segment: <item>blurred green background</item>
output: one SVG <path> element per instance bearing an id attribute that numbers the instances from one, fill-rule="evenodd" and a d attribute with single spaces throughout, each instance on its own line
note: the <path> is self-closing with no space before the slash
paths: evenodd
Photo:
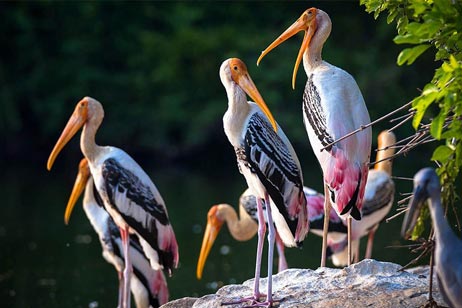
<path id="1" fill-rule="evenodd" d="M 226 283 L 240 282 L 253 276 L 256 241 L 235 244 L 226 230 L 219 236 L 206 267 L 203 281 L 196 281 L 195 269 L 208 208 L 213 204 L 227 202 L 235 205 L 245 186 L 244 178 L 238 173 L 234 153 L 223 132 L 222 117 L 227 107 L 226 93 L 218 77 L 220 63 L 230 57 L 239 57 L 247 64 L 250 74 L 279 123 L 293 143 L 302 164 L 306 185 L 320 190 L 322 182 L 320 169 L 310 147 L 302 121 L 301 98 L 306 76 L 300 68 L 295 91 L 291 89 L 291 74 L 302 36 L 293 38 L 267 56 L 258 68 L 255 64 L 260 52 L 309 7 L 316 6 L 326 11 L 332 19 L 333 30 L 323 50 L 325 60 L 350 72 L 361 88 L 372 119 L 376 119 L 409 101 L 419 93 L 418 89 L 431 79 L 435 65 L 431 54 L 425 55 L 411 67 L 399 67 L 394 63 L 401 48 L 392 43 L 396 30 L 383 19 L 374 20 L 357 1 L 249 2 L 62 2 L 43 1 L 39 2 L 0 2 L 0 124 L 2 211 L 0 218 L 0 301 L 7 307 L 108 307 L 117 305 L 117 280 L 115 271 L 102 258 L 98 240 L 83 212 L 77 208 L 68 227 L 63 224 L 63 214 L 81 156 L 77 137 L 64 149 L 51 172 L 47 172 L 45 166 L 48 155 L 78 101 L 86 95 L 99 99 L 105 109 L 105 119 L 97 136 L 98 144 L 121 147 L 138 161 L 152 178 L 165 199 L 180 247 L 180 267 L 168 281 L 172 299 L 187 296 L 201 296 Z M 413 257 L 407 250 L 385 248 L 399 243 L 400 217 L 379 229 L 373 257 L 404 264 Z M 317 268 L 320 257 L 320 239 L 310 234 L 302 251 L 291 249 L 287 251 L 290 266 Z M 434 145 L 428 145 L 395 160 L 394 174 L 411 177 L 420 167 L 427 166 Z M 398 181 L 396 199 L 401 199 L 399 192 L 411 192 L 411 182 Z M 399 139 L 414 132 L 408 123 L 396 131 Z M 380 130 L 394 126 L 386 121 L 373 126 L 374 141 Z"/>

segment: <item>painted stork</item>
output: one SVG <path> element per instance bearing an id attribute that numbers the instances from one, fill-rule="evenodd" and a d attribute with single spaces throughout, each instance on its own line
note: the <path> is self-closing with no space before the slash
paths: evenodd
<path id="1" fill-rule="evenodd" d="M 380 224 L 389 212 L 393 204 L 395 189 L 395 185 L 392 179 L 392 159 L 388 159 L 395 154 L 395 149 L 390 147 L 396 143 L 396 138 L 394 133 L 384 130 L 378 136 L 378 145 L 376 159 L 377 163 L 375 164 L 374 168 L 369 170 L 365 191 L 364 200 L 362 211 L 362 221 L 353 221 L 353 237 L 362 237 L 368 235 L 367 246 L 365 256 L 366 259 L 370 259 L 372 255 L 373 242 L 375 234 Z M 359 257 L 359 251 L 356 251 L 356 263 Z"/>
<path id="2" fill-rule="evenodd" d="M 410 202 L 408 210 L 403 221 L 402 230 L 402 236 L 408 238 L 416 224 L 422 207 L 426 200 L 428 204 L 433 224 L 435 241 L 435 265 L 438 281 L 440 291 L 446 303 L 451 307 L 462 307 L 462 242 L 453 231 L 445 218 L 444 210 L 441 203 L 441 189 L 439 179 L 434 169 L 430 168 L 423 168 L 414 177 L 414 185 L 413 196 Z"/>
<path id="3" fill-rule="evenodd" d="M 239 202 L 239 218 L 234 208 L 227 204 L 221 204 L 212 206 L 208 212 L 206 229 L 204 235 L 197 268 L 197 278 L 201 279 L 204 266 L 209 253 L 214 242 L 225 221 L 233 238 L 239 241 L 248 241 L 257 233 L 258 225 L 256 198 L 248 188 L 241 196 Z M 303 190 L 306 198 L 307 208 L 310 224 L 310 232 L 322 237 L 324 215 L 324 196 L 312 189 L 305 186 Z M 343 250 L 347 231 L 346 227 L 340 217 L 336 215 L 335 211 L 331 211 L 328 236 L 328 256 Z M 284 250 L 284 244 L 278 235 L 276 229 L 276 243 L 279 257 L 278 268 L 278 273 L 288 268 Z M 265 205 L 262 210 L 266 210 Z"/>
<path id="4" fill-rule="evenodd" d="M 79 164 L 79 169 L 75 183 L 65 211 L 65 224 L 68 224 L 73 209 L 78 199 L 84 190 L 83 208 L 86 215 L 99 238 L 103 251 L 103 256 L 106 261 L 114 266 L 117 271 L 119 279 L 119 303 L 118 307 L 122 307 L 123 301 L 123 276 L 124 262 L 123 247 L 119 230 L 115 223 L 104 208 L 103 201 L 96 190 L 87 161 L 84 157 Z M 137 236 L 131 233 L 129 245 L 129 252 L 133 265 L 133 275 L 130 282 L 131 292 L 133 293 L 135 302 L 138 308 L 158 307 L 168 301 L 169 294 L 165 276 L 161 270 L 155 270 L 151 268 L 149 260 L 144 253 Z"/>
<path id="5" fill-rule="evenodd" d="M 314 152 L 322 168 L 324 179 L 325 209 L 326 213 L 325 220 L 321 266 L 325 266 L 327 241 L 327 228 L 331 206 L 333 206 L 338 215 L 347 220 L 347 224 L 349 232 L 348 251 L 351 257 L 351 219 L 361 220 L 361 210 L 367 177 L 371 146 L 371 128 L 369 127 L 345 139 L 334 143 L 338 139 L 370 122 L 369 115 L 360 90 L 353 77 L 345 71 L 322 60 L 321 55 L 322 48 L 330 33 L 332 25 L 329 17 L 323 10 L 311 8 L 302 13 L 301 17 L 264 50 L 258 60 L 257 65 L 265 55 L 280 44 L 300 31 L 305 31 L 305 35 L 298 55 L 293 73 L 292 85 L 294 89 L 297 70 L 302 58 L 304 67 L 308 78 L 303 96 L 303 118 L 310 142 Z"/>
<path id="6" fill-rule="evenodd" d="M 197 270 L 196 275 L 198 279 L 201 279 L 206 260 L 218 234 L 225 221 L 232 237 L 238 241 L 247 241 L 254 237 L 258 229 L 257 207 L 256 198 L 251 192 L 250 189 L 246 189 L 239 199 L 239 218 L 236 211 L 231 205 L 223 203 L 212 206 L 209 211 L 207 217 L 207 222 L 197 266 Z M 284 244 L 280 238 L 276 229 L 276 245 L 279 257 L 278 266 L 278 273 L 288 268 L 284 252 Z M 263 206 L 263 210 L 266 211 L 266 206 Z"/>
<path id="7" fill-rule="evenodd" d="M 309 229 L 306 208 L 306 202 L 303 192 L 303 184 L 301 168 L 295 152 L 286 136 L 276 122 L 249 75 L 246 66 L 240 59 L 233 58 L 224 61 L 220 68 L 220 78 L 226 90 L 228 99 L 228 108 L 223 118 L 224 130 L 236 153 L 239 170 L 243 174 L 250 189 L 257 198 L 258 238 L 255 280 L 252 305 L 265 306 L 271 306 L 273 302 L 272 293 L 272 277 L 273 249 L 275 238 L 275 225 L 284 244 L 289 247 L 300 246 Z M 267 298 L 265 302 L 260 303 L 259 281 L 263 241 L 266 230 L 263 212 L 262 199 L 266 205 L 267 220 L 269 233 Z M 246 93 L 256 102 L 247 102 Z"/>
<path id="8" fill-rule="evenodd" d="M 368 236 L 367 246 L 365 256 L 366 260 L 372 258 L 372 251 L 374 235 L 380 224 L 389 212 L 394 201 L 395 185 L 391 177 L 392 173 L 392 160 L 388 159 L 394 154 L 395 150 L 391 146 L 396 143 L 396 137 L 392 132 L 382 131 L 378 137 L 378 146 L 376 158 L 377 163 L 375 164 L 374 168 L 369 170 L 368 180 L 366 184 L 364 200 L 362 211 L 362 219 L 359 221 L 353 221 L 352 226 L 352 241 L 353 253 L 352 257 L 356 263 L 359 259 L 359 255 L 360 239 L 365 236 Z M 348 264 L 347 253 L 348 252 L 344 251 L 333 255 L 333 261 L 336 266 L 343 266 Z"/>
<path id="9" fill-rule="evenodd" d="M 80 141 L 81 150 L 88 162 L 95 186 L 104 204 L 106 210 L 120 229 L 125 259 L 124 280 L 124 304 L 128 307 L 130 303 L 130 297 L 129 284 L 131 272 L 131 262 L 129 256 L 129 234 L 134 233 L 139 237 L 141 246 L 148 257 L 154 270 L 164 269 L 171 275 L 171 269 L 178 266 L 178 247 L 174 232 L 169 220 L 165 204 L 159 192 L 149 177 L 137 163 L 125 152 L 117 148 L 109 146 L 100 146 L 95 143 L 96 132 L 102 122 L 104 115 L 104 111 L 101 103 L 91 97 L 85 97 L 79 102 L 51 153 L 46 167 L 50 170 L 57 156 L 63 148 L 78 131 L 83 128 Z"/>

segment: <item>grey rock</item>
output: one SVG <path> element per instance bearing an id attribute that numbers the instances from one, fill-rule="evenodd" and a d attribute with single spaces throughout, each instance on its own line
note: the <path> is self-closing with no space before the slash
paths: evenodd
<path id="1" fill-rule="evenodd" d="M 428 267 L 421 267 L 415 270 L 405 271 L 399 271 L 401 266 L 397 264 L 372 260 L 365 260 L 342 269 L 320 268 L 316 270 L 304 269 L 288 269 L 273 276 L 273 298 L 282 300 L 273 306 L 278 307 L 288 307 L 292 308 L 301 307 L 325 308 L 330 307 L 354 308 L 365 307 L 392 307 L 396 308 L 418 307 L 426 303 L 428 298 L 428 278 L 429 272 Z M 222 302 L 230 302 L 252 295 L 253 279 L 245 281 L 242 285 L 227 285 L 218 290 L 216 294 L 207 295 L 197 299 L 190 298 L 177 300 L 166 304 L 161 308 L 205 307 L 209 308 L 220 307 Z M 445 305 L 440 294 L 436 283 L 434 283 L 434 299 L 441 305 Z M 260 290 L 263 294 L 266 289 L 267 279 L 263 277 L 260 281 Z M 223 307 L 245 307 L 245 303 Z"/>

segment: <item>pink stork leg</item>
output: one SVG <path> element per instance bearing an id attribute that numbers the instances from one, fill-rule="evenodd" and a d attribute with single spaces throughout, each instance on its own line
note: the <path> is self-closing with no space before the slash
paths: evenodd
<path id="1" fill-rule="evenodd" d="M 273 262 L 274 246 L 276 235 L 276 233 L 272 217 L 271 206 L 268 194 L 266 192 L 265 197 L 266 211 L 267 215 L 268 229 L 268 266 L 267 289 L 267 293 L 266 304 L 271 307 L 273 302 L 272 295 L 272 278 Z"/>
<path id="2" fill-rule="evenodd" d="M 327 255 L 327 236 L 329 224 L 330 215 L 331 207 L 328 188 L 326 184 L 324 184 L 325 203 L 324 204 L 324 216 L 323 235 L 322 248 L 321 263 L 320 267 L 325 267 L 326 263 Z"/>
<path id="3" fill-rule="evenodd" d="M 373 243 L 376 230 L 378 229 L 376 228 L 374 228 L 369 232 L 368 237 L 367 246 L 365 256 L 366 259 L 370 259 L 372 256 Z"/>
<path id="4" fill-rule="evenodd" d="M 354 263 L 358 263 L 359 262 L 360 246 L 360 239 L 353 241 L 354 247 L 353 245 L 354 250 L 353 257 Z"/>
<path id="5" fill-rule="evenodd" d="M 289 267 L 288 266 L 285 256 L 285 252 L 284 254 L 285 247 L 284 244 L 277 231 L 276 232 L 276 245 L 278 252 L 279 259 L 278 262 L 278 272 L 281 272 Z"/>
<path id="6" fill-rule="evenodd" d="M 352 256 L 352 247 L 351 232 L 352 226 L 351 228 L 352 222 L 352 218 L 350 215 L 347 219 L 347 229 L 348 247 L 348 255 L 347 253 L 348 259 L 348 266 L 352 265 L 351 264 Z"/>
<path id="7" fill-rule="evenodd" d="M 120 308 L 122 308 L 123 304 L 123 292 L 124 280 L 123 273 L 119 271 L 118 270 L 119 288 L 118 305 L 117 307 Z"/>
<path id="8" fill-rule="evenodd" d="M 124 226 L 124 227 L 120 229 L 122 244 L 124 248 L 125 268 L 123 274 L 124 278 L 123 297 L 122 308 L 130 308 L 131 300 L 130 295 L 130 280 L 132 269 L 132 267 L 129 256 L 129 230 L 128 226 Z"/>
<path id="9" fill-rule="evenodd" d="M 257 302 L 261 295 L 259 289 L 259 284 L 261 265 L 261 261 L 263 249 L 264 238 L 266 231 L 266 226 L 263 212 L 262 201 L 260 198 L 256 198 L 257 200 L 257 206 L 258 228 L 258 241 L 257 248 L 256 265 L 255 270 L 254 293 L 254 298 Z"/>
<path id="10" fill-rule="evenodd" d="M 233 305 L 242 303 L 250 300 L 252 303 L 251 305 L 245 307 L 254 307 L 259 304 L 259 299 L 260 301 L 261 294 L 259 290 L 259 284 L 261 265 L 261 261 L 263 250 L 264 237 L 266 232 L 266 227 L 263 210 L 262 201 L 261 199 L 257 197 L 257 207 L 258 229 L 258 238 L 256 259 L 255 274 L 253 297 L 247 297 L 236 301 L 226 302 L 220 303 L 223 305 Z"/>

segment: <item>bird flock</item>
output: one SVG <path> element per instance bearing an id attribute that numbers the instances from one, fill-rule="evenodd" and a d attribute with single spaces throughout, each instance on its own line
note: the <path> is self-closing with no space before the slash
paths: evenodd
<path id="1" fill-rule="evenodd" d="M 350 74 L 322 59 L 322 49 L 332 29 L 332 23 L 327 13 L 317 8 L 310 8 L 261 53 L 256 65 L 271 51 L 300 31 L 305 33 L 294 67 L 292 83 L 294 89 L 298 69 L 301 62 L 308 78 L 302 97 L 302 117 L 311 147 L 320 165 L 323 179 L 323 193 L 304 186 L 301 164 L 288 138 L 275 119 L 252 79 L 244 62 L 236 57 L 225 60 L 219 69 L 219 75 L 228 99 L 228 108 L 223 117 L 224 131 L 236 155 L 237 165 L 248 187 L 239 199 L 239 213 L 229 204 L 213 205 L 207 215 L 207 223 L 197 265 L 197 278 L 201 280 L 207 258 L 222 226 L 226 224 L 232 236 L 239 241 L 246 241 L 258 234 L 253 292 L 244 298 L 231 298 L 222 305 L 245 304 L 249 307 L 270 307 L 284 299 L 273 298 L 272 285 L 274 243 L 278 252 L 278 272 L 289 267 L 284 252 L 285 247 L 301 247 L 309 231 L 322 237 L 321 267 L 325 266 L 328 256 L 336 266 L 348 265 L 359 260 L 359 242 L 362 237 L 368 236 L 365 258 L 371 258 L 375 231 L 393 206 L 395 188 L 392 176 L 393 144 L 397 143 L 393 133 L 384 131 L 379 134 L 376 163 L 373 169 L 369 169 L 372 135 L 368 110 L 356 81 Z M 101 243 L 104 259 L 115 267 L 119 278 L 118 308 L 130 308 L 132 293 L 137 307 L 158 307 L 170 300 L 165 274 L 172 276 L 179 263 L 178 245 L 165 202 L 151 179 L 127 153 L 117 147 L 96 145 L 95 135 L 103 120 L 104 112 L 102 104 L 94 98 L 84 97 L 77 105 L 48 159 L 47 168 L 51 169 L 58 155 L 73 136 L 81 130 L 80 147 L 84 157 L 79 164 L 77 177 L 65 211 L 65 223 L 68 223 L 75 204 L 83 192 L 83 208 Z M 452 307 L 462 307 L 462 244 L 445 220 L 440 198 L 439 180 L 434 170 L 428 168 L 417 173 L 414 179 L 414 195 L 403 223 L 402 235 L 407 238 L 415 225 L 424 200 L 428 199 L 435 228 L 436 251 L 435 256 L 436 271 L 441 291 L 447 303 Z M 267 231 L 268 248 L 267 289 L 262 293 L 259 286 L 265 236 Z M 360 128 L 358 132 L 346 138 L 342 137 Z"/>

